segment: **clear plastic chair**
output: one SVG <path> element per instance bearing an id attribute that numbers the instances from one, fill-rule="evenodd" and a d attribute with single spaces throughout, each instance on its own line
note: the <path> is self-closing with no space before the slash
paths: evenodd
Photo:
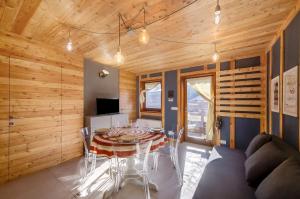
<path id="1" fill-rule="evenodd" d="M 134 160 L 134 168 L 128 168 L 128 164 L 125 166 L 124 164 L 120 165 L 119 163 L 118 171 L 119 175 L 118 176 L 119 179 L 115 180 L 119 183 L 116 187 L 120 187 L 121 179 L 124 178 L 128 179 L 132 179 L 140 177 L 142 178 L 145 192 L 145 198 L 147 199 L 151 199 L 149 187 L 149 174 L 148 170 L 149 156 L 152 144 L 152 140 L 148 142 L 144 143 L 137 143 L 136 146 L 136 155 L 131 160 Z"/>
<path id="2" fill-rule="evenodd" d="M 90 145 L 92 141 L 94 135 L 93 133 L 89 133 L 89 131 L 87 127 L 83 127 L 85 128 L 81 128 L 81 130 L 80 130 L 83 143 L 84 143 L 85 159 L 84 158 L 85 164 L 84 177 L 87 177 L 88 173 L 88 167 L 91 162 L 90 172 L 94 171 L 96 167 L 97 160 L 107 160 L 107 158 L 105 157 L 96 157 L 98 156 L 94 153 L 91 153 L 89 149 L 90 149 Z"/>
<path id="3" fill-rule="evenodd" d="M 177 138 L 175 144 L 171 144 L 170 149 L 170 156 L 176 170 L 177 175 L 179 182 L 179 186 L 182 186 L 183 184 L 183 177 L 182 175 L 180 166 L 179 161 L 179 156 L 178 151 L 180 143 L 183 133 L 184 129 L 182 127 L 177 134 Z"/>

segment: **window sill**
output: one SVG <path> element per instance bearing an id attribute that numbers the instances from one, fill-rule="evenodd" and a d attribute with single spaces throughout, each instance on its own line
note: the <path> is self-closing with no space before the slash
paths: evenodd
<path id="1" fill-rule="evenodd" d="M 161 112 L 155 111 L 142 111 L 141 114 L 141 116 L 150 116 L 161 117 L 162 116 Z"/>

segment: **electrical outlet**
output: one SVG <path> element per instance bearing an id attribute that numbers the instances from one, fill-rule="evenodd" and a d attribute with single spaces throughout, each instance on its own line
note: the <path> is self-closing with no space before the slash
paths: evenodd
<path id="1" fill-rule="evenodd" d="M 220 140 L 220 144 L 226 145 L 226 140 Z"/>

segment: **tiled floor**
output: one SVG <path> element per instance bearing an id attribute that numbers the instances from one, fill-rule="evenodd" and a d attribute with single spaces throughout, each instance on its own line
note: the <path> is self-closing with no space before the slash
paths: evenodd
<path id="1" fill-rule="evenodd" d="M 64 199 L 87 198 L 101 198 L 104 189 L 109 189 L 112 184 L 111 180 L 106 181 L 105 174 L 101 175 L 105 169 L 104 170 L 105 164 L 99 164 L 95 173 L 84 184 L 80 181 L 84 163 L 83 160 L 78 158 L 67 162 L 58 166 L 20 178 L 16 180 L 0 186 L 0 198 L 7 199 Z M 159 167 L 157 172 L 151 172 L 151 181 L 158 185 L 158 192 L 151 191 L 151 199 L 174 199 L 178 198 L 183 199 L 191 199 L 196 188 L 197 184 L 201 177 L 201 175 L 210 153 L 210 148 L 203 146 L 186 143 L 180 145 L 180 162 L 184 177 L 184 183 L 182 189 L 179 189 L 177 185 L 177 178 L 176 173 L 168 156 L 161 156 L 159 160 Z M 139 199 L 144 198 L 144 192 L 143 188 L 134 184 L 128 184 L 117 193 L 112 194 L 112 199 Z M 106 186 L 102 186 L 104 181 Z"/>

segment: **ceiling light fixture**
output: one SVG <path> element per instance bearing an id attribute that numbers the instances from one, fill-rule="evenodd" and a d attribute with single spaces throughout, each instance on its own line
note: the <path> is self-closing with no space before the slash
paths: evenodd
<path id="1" fill-rule="evenodd" d="M 215 62 L 217 62 L 218 61 L 220 57 L 218 51 L 217 53 L 216 44 L 215 42 L 214 47 L 214 52 L 212 56 L 212 60 Z"/>
<path id="2" fill-rule="evenodd" d="M 139 34 L 139 42 L 144 45 L 148 44 L 150 37 L 146 29 L 146 25 L 145 14 L 145 8 L 143 8 L 144 14 L 144 24 L 143 28 L 142 28 L 140 33 Z"/>
<path id="3" fill-rule="evenodd" d="M 221 20 L 221 8 L 219 2 L 219 0 L 217 0 L 217 3 L 214 14 L 214 22 L 217 26 L 220 22 Z"/>
<path id="4" fill-rule="evenodd" d="M 118 50 L 114 57 L 116 61 L 116 64 L 119 66 L 123 64 L 124 64 L 125 59 L 123 55 L 122 56 L 121 47 L 121 42 L 120 33 L 121 23 L 120 25 L 121 21 L 120 23 L 121 18 L 121 14 L 119 14 L 119 28 L 118 43 Z"/>
<path id="5" fill-rule="evenodd" d="M 69 29 L 68 37 L 68 41 L 66 47 L 68 51 L 72 51 L 73 49 L 73 44 L 70 37 L 70 31 Z"/>

